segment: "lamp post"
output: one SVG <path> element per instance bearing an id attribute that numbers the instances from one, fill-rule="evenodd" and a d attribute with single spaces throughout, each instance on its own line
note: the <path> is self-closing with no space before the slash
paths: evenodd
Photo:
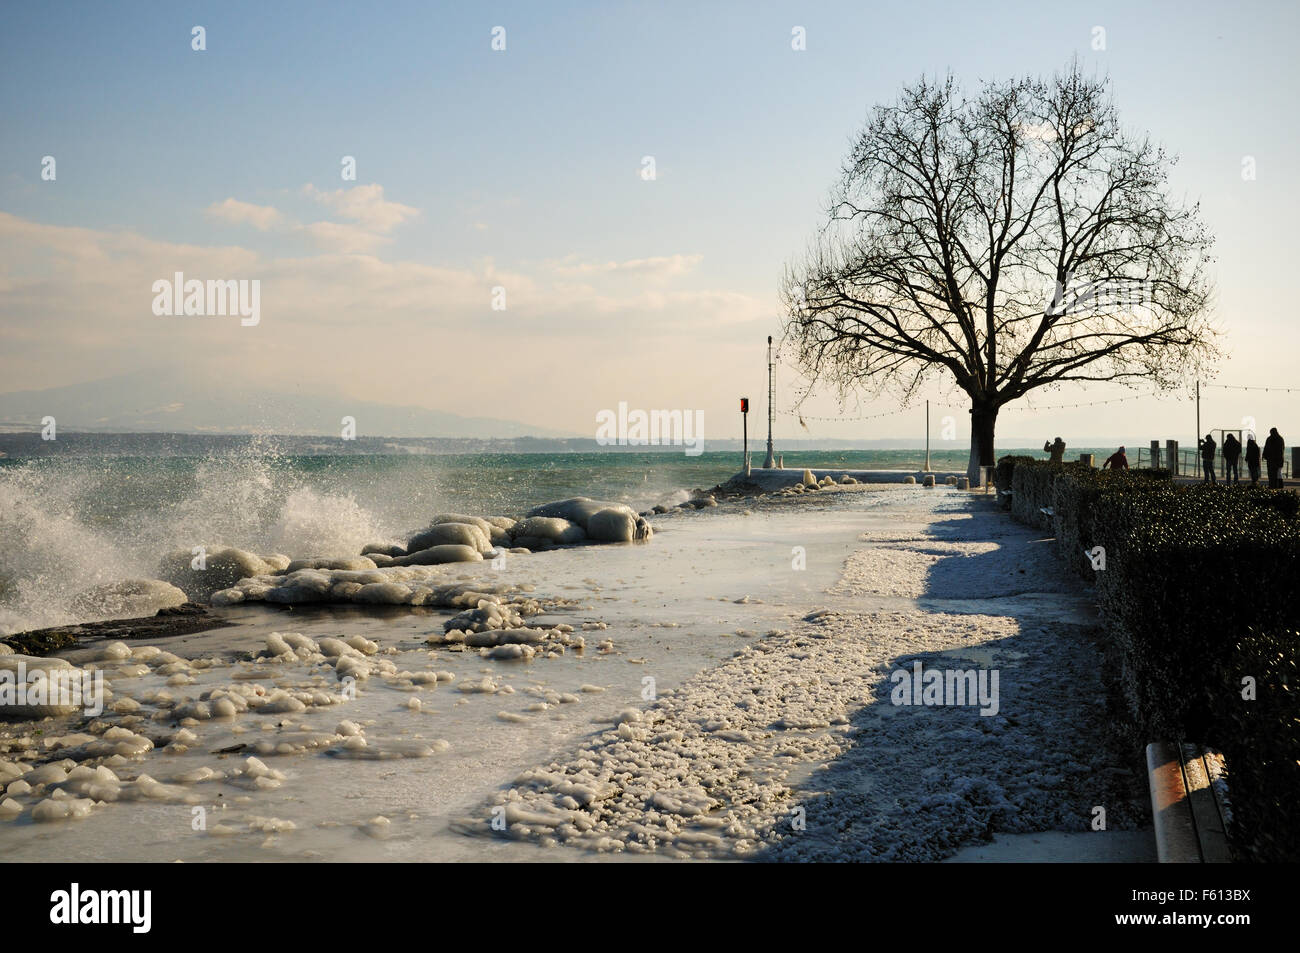
<path id="1" fill-rule="evenodd" d="M 772 435 L 773 423 L 773 410 L 774 395 L 772 345 L 772 335 L 767 337 L 768 349 L 768 409 L 767 450 L 763 468 L 770 469 L 775 466 Z"/>

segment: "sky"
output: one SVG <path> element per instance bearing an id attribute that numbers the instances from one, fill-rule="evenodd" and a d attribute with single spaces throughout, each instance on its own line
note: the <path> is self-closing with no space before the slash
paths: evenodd
<path id="1" fill-rule="evenodd" d="M 751 435 L 765 413 L 765 335 L 779 333 L 781 273 L 813 236 L 845 153 L 872 106 L 893 101 L 904 84 L 949 71 L 973 90 L 982 80 L 1055 73 L 1076 56 L 1084 70 L 1110 76 L 1122 119 L 1180 155 L 1173 183 L 1215 233 L 1216 315 L 1228 355 L 1215 380 L 1224 385 L 1299 386 L 1293 282 L 1300 186 L 1294 45 L 1300 19 L 1295 3 L 882 4 L 878 3 L 91 3 L 8 6 L 0 53 L 0 393 L 71 385 L 131 372 L 180 368 L 225 387 L 336 396 L 507 419 L 591 437 L 600 410 L 627 406 L 703 411 L 707 435 L 739 437 L 738 397 L 752 397 Z M 1195 410 L 1184 394 L 1072 409 L 1044 409 L 1130 394 L 1114 384 L 1047 391 L 1001 414 L 999 435 L 1102 435 L 1191 439 Z M 850 419 L 898 411 L 894 397 L 842 405 L 830 391 L 805 404 L 806 430 L 788 413 L 798 378 L 779 368 L 776 436 L 879 439 L 924 436 L 922 406 L 872 420 Z M 174 276 L 260 280 L 260 321 L 246 327 L 237 316 L 155 316 L 153 282 Z M 1203 426 L 1236 426 L 1244 415 L 1300 431 L 1299 394 L 1266 393 L 1205 388 Z M 948 415 L 962 444 L 969 429 L 961 395 L 933 387 L 935 435 Z M 1242 179 L 1243 157 L 1255 159 L 1256 179 Z M 806 50 L 791 49 L 795 26 L 805 31 Z M 505 50 L 493 50 L 494 27 L 504 27 Z M 344 179 L 345 156 L 355 160 L 355 179 Z M 200 25 L 206 49 L 192 49 Z"/>

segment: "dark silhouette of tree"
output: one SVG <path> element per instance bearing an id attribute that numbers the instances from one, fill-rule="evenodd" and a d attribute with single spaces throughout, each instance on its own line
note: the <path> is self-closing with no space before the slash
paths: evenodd
<path id="1" fill-rule="evenodd" d="M 1199 204 L 1185 205 L 1169 195 L 1168 175 L 1177 158 L 1120 125 L 1107 80 L 1087 79 L 1075 65 L 1049 80 L 1026 78 L 988 84 L 968 99 L 951 77 L 906 87 L 895 105 L 876 107 L 853 145 L 827 211 L 828 219 L 802 261 L 787 267 L 783 291 L 788 313 L 785 331 L 805 375 L 835 385 L 840 393 L 897 391 L 904 403 L 933 377 L 947 378 L 971 398 L 971 478 L 979 478 L 978 466 L 994 466 L 994 432 L 999 409 L 1033 390 L 1072 381 L 1111 381 L 1170 390 L 1217 357 L 1217 332 L 1209 315 L 1212 287 L 1206 273 L 1212 239 L 1201 220 Z"/>

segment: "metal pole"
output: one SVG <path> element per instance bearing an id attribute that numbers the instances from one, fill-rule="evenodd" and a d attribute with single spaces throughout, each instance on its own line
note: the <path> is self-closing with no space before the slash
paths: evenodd
<path id="1" fill-rule="evenodd" d="M 773 449 L 773 441 L 772 436 L 774 408 L 773 364 L 772 353 L 772 335 L 767 337 L 768 349 L 768 417 L 767 450 L 765 461 L 763 467 L 767 469 L 774 468 L 775 464 Z"/>
<path id="2" fill-rule="evenodd" d="M 1200 455 L 1201 437 L 1200 398 L 1199 380 L 1196 380 L 1196 395 L 1196 440 L 1195 445 L 1198 450 L 1198 459 Z"/>
<path id="3" fill-rule="evenodd" d="M 928 472 L 931 470 L 930 448 L 930 402 L 927 398 L 926 405 L 926 452 L 925 471 Z"/>
<path id="4" fill-rule="evenodd" d="M 747 446 L 747 419 L 748 417 L 747 412 L 742 414 L 743 428 L 743 467 L 748 468 L 749 462 L 749 456 Z"/>

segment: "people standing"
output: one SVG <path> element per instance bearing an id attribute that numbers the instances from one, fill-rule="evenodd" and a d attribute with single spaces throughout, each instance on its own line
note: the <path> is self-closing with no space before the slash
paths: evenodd
<path id="1" fill-rule="evenodd" d="M 1116 452 L 1106 459 L 1103 465 L 1102 469 L 1129 469 L 1129 465 L 1126 454 L 1126 450 L 1124 446 L 1120 446 Z"/>
<path id="2" fill-rule="evenodd" d="M 1285 444 L 1276 427 L 1270 429 L 1270 435 L 1266 440 L 1263 448 L 1262 457 L 1267 467 L 1270 488 L 1277 489 L 1283 488 L 1281 469 L 1283 464 Z"/>
<path id="3" fill-rule="evenodd" d="M 1222 450 L 1225 464 L 1225 483 L 1239 484 L 1239 460 L 1242 450 L 1241 443 L 1234 434 L 1230 433 L 1225 436 Z"/>
<path id="4" fill-rule="evenodd" d="M 1214 462 L 1217 445 L 1211 434 L 1206 434 L 1200 445 L 1200 451 L 1203 467 L 1203 482 L 1217 484 L 1217 478 L 1214 471 Z"/>
<path id="5" fill-rule="evenodd" d="M 1245 455 L 1251 486 L 1257 486 L 1260 478 L 1260 471 L 1261 449 L 1252 432 L 1248 437 L 1245 451 Z"/>
<path id="6" fill-rule="evenodd" d="M 1049 462 L 1056 463 L 1062 463 L 1063 461 L 1066 445 L 1062 438 L 1057 436 L 1054 442 L 1048 443 L 1046 441 L 1043 450 L 1050 453 L 1050 457 Z"/>

